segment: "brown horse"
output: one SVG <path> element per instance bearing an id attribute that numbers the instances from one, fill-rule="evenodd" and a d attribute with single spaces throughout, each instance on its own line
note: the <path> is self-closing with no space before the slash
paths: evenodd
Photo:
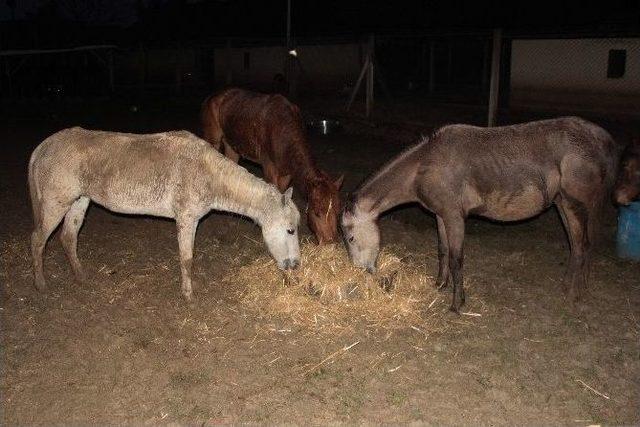
<path id="1" fill-rule="evenodd" d="M 640 139 L 634 139 L 629 146 L 627 146 L 622 156 L 621 167 L 615 187 L 614 192 L 614 200 L 617 204 L 624 205 L 628 205 L 640 195 Z"/>
<path id="2" fill-rule="evenodd" d="M 317 167 L 307 144 L 305 128 L 298 107 L 280 95 L 272 95 L 260 94 L 236 88 L 232 88 L 211 96 L 204 101 L 202 108 L 202 121 L 204 138 L 229 158 L 236 162 L 242 157 L 261 165 L 266 180 L 275 184 L 282 193 L 293 179 L 294 186 L 307 196 L 307 220 L 310 228 L 316 236 L 320 244 L 335 241 L 338 235 L 337 225 L 341 204 L 339 197 L 339 190 L 343 181 L 343 176 L 334 180 L 326 173 Z"/>
<path id="3" fill-rule="evenodd" d="M 458 311 L 465 300 L 462 275 L 463 245 L 466 216 L 473 214 L 500 221 L 517 221 L 535 216 L 553 204 L 557 206 L 569 239 L 571 252 L 567 274 L 568 289 L 577 299 L 587 283 L 589 255 L 599 212 L 614 182 L 618 158 L 618 149 L 610 135 L 598 126 L 579 118 L 569 117 L 494 128 L 483 128 L 465 125 L 452 125 L 441 128 L 430 137 L 402 153 L 365 182 L 347 205 L 342 220 L 344 236 L 353 262 L 373 272 L 379 251 L 379 230 L 375 221 L 381 213 L 399 204 L 417 202 L 436 214 L 439 240 L 439 270 L 436 287 L 446 287 L 451 274 L 453 285 L 452 311 Z"/>

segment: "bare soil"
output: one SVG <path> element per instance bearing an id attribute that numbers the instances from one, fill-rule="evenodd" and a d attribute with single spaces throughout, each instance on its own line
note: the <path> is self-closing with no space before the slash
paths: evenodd
<path id="1" fill-rule="evenodd" d="M 91 280 L 85 287 L 75 283 L 55 233 L 46 249 L 45 270 L 50 290 L 39 294 L 32 286 L 29 247 L 31 216 L 26 186 L 26 165 L 31 150 L 46 136 L 65 125 L 82 124 L 89 127 L 143 132 L 175 128 L 196 128 L 197 106 L 171 111 L 86 110 L 61 123 L 36 115 L 5 122 L 0 130 L 0 194 L 2 202 L 0 293 L 1 346 L 0 423 L 6 425 L 99 424 L 211 424 L 240 422 L 312 424 L 341 423 L 513 424 L 546 425 L 634 424 L 640 422 L 640 264 L 616 258 L 614 247 L 615 212 L 609 212 L 593 263 L 589 298 L 575 308 L 564 299 L 562 281 L 569 247 L 554 209 L 533 220 L 515 224 L 497 224 L 474 219 L 468 221 L 465 252 L 466 316 L 447 313 L 451 295 L 445 291 L 425 313 L 436 312 L 447 316 L 446 327 L 426 334 L 419 323 L 398 330 L 378 329 L 358 319 L 334 335 L 319 334 L 283 319 L 260 317 L 239 301 L 238 292 L 221 279 L 266 252 L 256 225 L 238 216 L 213 213 L 200 222 L 194 262 L 196 303 L 191 306 L 181 299 L 175 226 L 173 221 L 113 214 L 93 204 L 80 235 L 79 255 Z M 339 134 L 325 137 L 315 136 L 311 139 L 320 163 L 333 173 L 347 172 L 347 191 L 404 146 L 391 137 L 375 138 L 359 135 Z M 392 212 L 381 220 L 384 244 L 406 248 L 431 277 L 437 274 L 436 237 L 433 218 L 413 206 Z"/>

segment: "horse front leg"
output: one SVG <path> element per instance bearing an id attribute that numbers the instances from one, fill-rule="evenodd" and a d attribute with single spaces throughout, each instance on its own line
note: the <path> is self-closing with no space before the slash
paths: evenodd
<path id="1" fill-rule="evenodd" d="M 264 160 L 260 163 L 262 164 L 263 173 L 265 181 L 279 187 L 279 182 L 280 178 L 277 169 L 274 164 L 271 160 Z"/>
<path id="2" fill-rule="evenodd" d="M 181 278 L 181 288 L 184 298 L 189 302 L 193 301 L 192 283 L 191 276 L 192 271 L 193 251 L 196 230 L 197 228 L 198 219 L 192 217 L 184 216 L 177 219 L 177 233 L 180 256 Z"/>
<path id="3" fill-rule="evenodd" d="M 240 158 L 240 154 L 236 151 L 231 146 L 225 138 L 223 136 L 222 143 L 224 147 L 224 155 L 229 159 L 235 163 L 238 163 Z"/>
<path id="4" fill-rule="evenodd" d="M 438 239 L 438 258 L 439 262 L 438 275 L 435 285 L 437 289 L 443 289 L 447 287 L 449 280 L 449 244 L 445 227 L 444 222 L 441 216 L 437 215 Z"/>
<path id="5" fill-rule="evenodd" d="M 465 303 L 465 294 L 463 284 L 463 245 L 465 229 L 465 218 L 461 215 L 451 215 L 443 218 L 444 226 L 448 240 L 449 248 L 449 267 L 452 279 L 453 287 L 453 300 L 450 310 L 459 313 L 459 309 Z"/>
<path id="6" fill-rule="evenodd" d="M 278 179 L 277 187 L 280 192 L 283 193 L 288 189 L 290 185 L 292 180 L 292 176 L 290 175 L 285 175 L 283 176 L 279 176 Z"/>

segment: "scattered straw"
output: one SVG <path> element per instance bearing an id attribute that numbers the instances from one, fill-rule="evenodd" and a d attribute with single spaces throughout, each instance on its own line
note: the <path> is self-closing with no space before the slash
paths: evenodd
<path id="1" fill-rule="evenodd" d="M 324 364 L 338 355 L 342 353 L 344 353 L 351 349 L 353 347 L 360 343 L 360 341 L 357 341 L 352 344 L 339 349 L 326 357 L 321 361 L 310 368 L 306 370 L 302 373 L 302 376 L 304 376 L 311 372 L 315 371 L 316 369 Z"/>
<path id="2" fill-rule="evenodd" d="M 592 392 L 608 400 L 611 398 L 607 395 L 595 389 L 587 384 L 583 381 L 579 379 L 574 380 L 579 383 Z"/>
<path id="3" fill-rule="evenodd" d="M 416 265 L 405 261 L 408 257 L 401 258 L 395 254 L 393 248 L 385 248 L 378 258 L 378 270 L 374 275 L 352 265 L 342 244 L 319 246 L 305 242 L 301 248 L 301 265 L 296 271 L 284 272 L 277 269 L 275 262 L 264 256 L 230 274 L 224 281 L 237 285 L 243 305 L 258 312 L 261 316 L 288 320 L 299 326 L 317 330 L 331 330 L 348 328 L 361 321 L 371 327 L 396 328 L 408 328 L 416 324 L 422 329 L 433 329 L 435 319 L 446 313 L 443 305 L 435 303 L 443 300 L 435 290 L 433 277 L 425 274 L 424 266 Z M 406 255 L 406 250 L 396 248 L 397 252 Z M 430 324 L 425 324 L 426 317 Z"/>

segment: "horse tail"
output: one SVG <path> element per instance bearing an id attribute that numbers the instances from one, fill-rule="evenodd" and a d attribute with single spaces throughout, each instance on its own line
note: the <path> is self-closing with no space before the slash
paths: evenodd
<path id="1" fill-rule="evenodd" d="M 41 221 L 41 199 L 42 201 L 41 190 L 39 187 L 39 182 L 36 176 L 36 171 L 37 167 L 36 162 L 40 157 L 40 153 L 42 145 L 39 145 L 33 152 L 30 158 L 28 169 L 28 182 L 33 214 L 34 225 L 37 227 Z"/>

